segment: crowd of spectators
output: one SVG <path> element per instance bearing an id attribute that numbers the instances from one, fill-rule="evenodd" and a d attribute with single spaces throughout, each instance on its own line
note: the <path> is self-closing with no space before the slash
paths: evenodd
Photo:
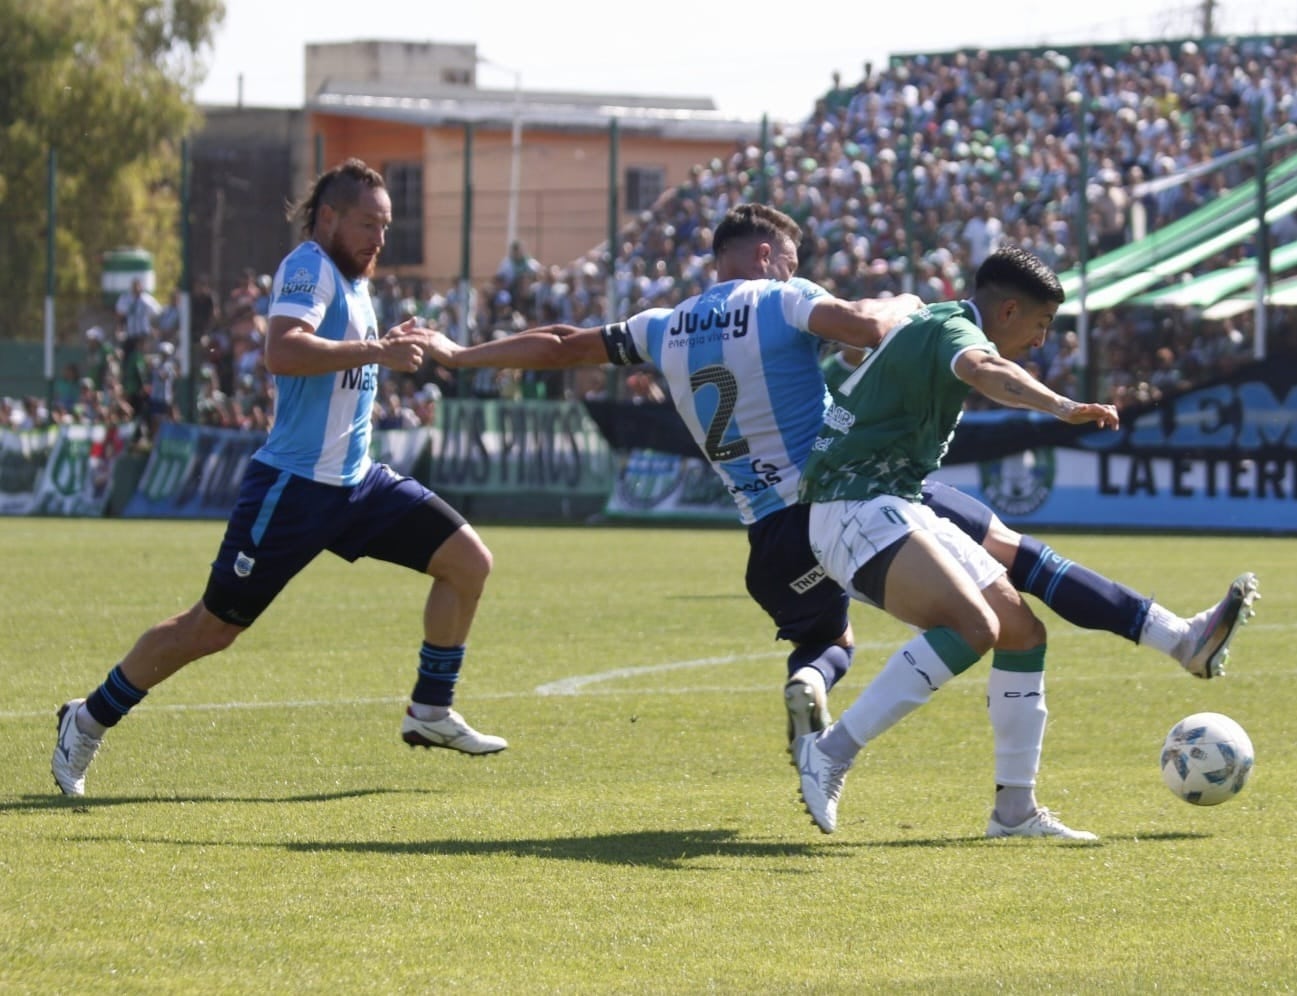
<path id="1" fill-rule="evenodd" d="M 552 322 L 588 327 L 653 306 L 672 306 L 714 282 L 710 228 L 732 205 L 759 198 L 790 214 L 804 226 L 800 274 L 847 298 L 914 292 L 927 301 L 963 295 L 978 264 L 1003 240 L 1017 242 L 1063 273 L 1079 262 L 1079 197 L 1085 189 L 1087 258 L 1093 258 L 1178 219 L 1253 176 L 1255 158 L 1231 155 L 1254 144 L 1259 122 L 1267 138 L 1297 131 L 1297 38 L 1282 39 L 1141 44 L 1016 53 L 973 51 L 899 58 L 847 85 L 838 74 L 803 122 L 773 127 L 764 147 L 742 142 L 728 156 L 695 166 L 688 177 L 625 227 L 611 255 L 605 245 L 564 264 L 534 259 L 520 241 L 510 247 L 490 282 L 467 291 L 404 285 L 393 275 L 378 278 L 372 288 L 378 323 L 387 328 L 409 317 L 478 340 Z M 1033 372 L 1060 392 L 1123 404 L 1147 402 L 1228 371 L 1252 357 L 1252 313 L 1210 322 L 1193 310 L 1121 307 L 1091 314 L 1089 370 L 1082 370 L 1078 334 L 1061 318 L 1044 348 L 1026 360 Z M 87 331 L 85 368 L 66 367 L 57 381 L 52 411 L 34 399 L 5 406 L 11 420 L 132 419 L 145 446 L 161 420 L 177 417 L 177 301 L 145 303 L 147 334 L 141 333 L 139 297 L 122 296 L 112 329 Z M 273 385 L 262 360 L 270 277 L 249 270 L 223 298 L 199 280 L 191 298 L 197 422 L 210 425 L 264 430 L 273 409 Z M 459 378 L 432 367 L 415 376 L 383 376 L 375 419 L 383 428 L 432 424 L 441 397 L 535 398 L 616 396 L 650 402 L 662 399 L 661 387 L 647 374 L 482 372 Z M 1267 345 L 1271 354 L 1297 349 L 1291 309 L 1271 309 Z M 1257 251 L 1247 242 L 1204 260 L 1193 273 L 1215 270 Z M 1297 241 L 1297 220 L 1289 217 L 1272 225 L 1271 245 Z M 1186 182 L 1149 185 L 1181 174 Z"/>
<path id="2" fill-rule="evenodd" d="M 619 315 L 654 305 L 670 305 L 709 283 L 708 226 L 734 203 L 761 198 L 795 217 L 804 227 L 801 274 L 847 298 L 913 291 L 929 302 L 962 295 L 981 260 L 1003 240 L 1019 243 L 1062 273 L 1077 266 L 1082 153 L 1088 166 L 1085 177 L 1087 258 L 1092 259 L 1184 216 L 1253 176 L 1255 157 L 1238 155 L 1219 168 L 1209 167 L 1256 142 L 1258 100 L 1264 138 L 1297 130 L 1297 39 L 1266 42 L 1154 45 L 1006 54 L 979 52 L 913 56 L 878 71 L 867 65 L 860 81 L 845 87 L 839 77 L 801 125 L 776 129 L 766 149 L 745 145 L 724 159 L 702 165 L 631 227 L 616 260 Z M 1092 364 L 1096 397 L 1121 403 L 1153 400 L 1172 383 L 1184 386 L 1225 372 L 1252 356 L 1252 313 L 1224 321 L 1203 321 L 1196 312 L 1122 308 L 1093 315 Z M 1072 394 L 1082 391 L 1077 338 L 1061 320 L 1044 348 L 1029 361 L 1044 380 Z M 1272 309 L 1267 342 L 1270 353 L 1294 347 L 1292 314 Z M 1250 241 L 1208 258 L 1186 277 L 1220 268 L 1256 251 Z M 1272 226 L 1272 245 L 1297 240 L 1297 224 L 1288 216 Z M 1159 189 L 1145 183 L 1179 174 L 1192 179 Z M 1287 145 L 1272 158 L 1292 154 Z"/>
<path id="3" fill-rule="evenodd" d="M 715 280 L 709 248 L 711 227 L 731 205 L 763 199 L 793 216 L 804 226 L 800 273 L 847 299 L 913 291 L 928 302 L 961 296 L 980 262 L 1004 240 L 1022 244 L 1062 274 L 1078 265 L 1081 194 L 1084 181 L 1086 258 L 1093 259 L 1180 218 L 1254 176 L 1255 156 L 1233 155 L 1254 145 L 1259 124 L 1265 138 L 1297 133 L 1297 38 L 1142 44 L 1003 54 L 984 51 L 907 57 L 881 70 L 867 64 L 857 83 L 845 86 L 838 75 L 803 123 L 774 127 L 765 148 L 744 142 L 728 156 L 695 166 L 688 178 L 623 229 L 610 264 L 603 246 L 564 266 L 536 261 L 519 244 L 511 248 L 490 285 L 472 289 L 463 324 L 455 292 L 422 294 L 390 277 L 381 294 L 389 320 L 412 314 L 482 339 L 553 321 L 588 327 L 653 306 L 673 306 Z M 1063 393 L 1125 404 L 1145 402 L 1229 371 L 1253 356 L 1252 312 L 1212 322 L 1193 310 L 1121 307 L 1092 314 L 1088 370 L 1082 368 L 1080 341 L 1070 320 L 1060 319 L 1045 346 L 1026 361 L 1034 373 Z M 604 378 L 559 378 L 540 386 L 507 372 L 440 387 L 480 396 L 581 396 L 610 389 Z M 1266 344 L 1271 355 L 1297 348 L 1291 310 L 1271 309 Z M 1205 259 L 1184 278 L 1221 268 L 1257 252 L 1254 242 L 1244 242 Z M 1271 245 L 1297 241 L 1297 219 L 1288 216 L 1272 224 Z M 623 396 L 648 400 L 642 377 L 620 377 L 614 389 Z M 1294 148 L 1287 144 L 1272 154 L 1272 162 Z M 610 265 L 614 302 L 606 301 Z"/>

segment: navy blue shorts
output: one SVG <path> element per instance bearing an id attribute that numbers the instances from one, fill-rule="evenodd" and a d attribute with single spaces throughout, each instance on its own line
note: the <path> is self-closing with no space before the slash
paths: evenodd
<path id="1" fill-rule="evenodd" d="M 939 516 L 949 520 L 979 545 L 983 543 L 992 522 L 993 512 L 985 505 L 955 488 L 938 482 L 925 482 L 922 491 L 922 502 L 929 507 Z"/>
<path id="2" fill-rule="evenodd" d="M 799 504 L 770 514 L 748 527 L 750 551 L 746 571 L 746 587 L 751 596 L 766 612 L 777 625 L 777 638 L 789 640 L 800 645 L 821 645 L 835 642 L 847 629 L 850 599 L 842 589 L 828 577 L 811 551 L 808 530 L 809 505 Z"/>
<path id="3" fill-rule="evenodd" d="M 297 573 L 324 550 L 352 562 L 364 556 L 425 572 L 433 553 L 467 521 L 437 495 L 413 479 L 399 475 L 385 464 L 374 464 L 364 479 L 355 486 L 332 486 L 278 470 L 256 460 L 249 463 L 217 557 L 213 563 L 203 601 L 207 609 L 222 620 L 238 626 L 249 626 Z"/>

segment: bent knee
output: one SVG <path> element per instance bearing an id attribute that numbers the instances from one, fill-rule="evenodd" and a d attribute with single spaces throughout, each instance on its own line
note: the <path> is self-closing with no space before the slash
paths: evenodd
<path id="1" fill-rule="evenodd" d="M 1044 623 L 1032 613 L 1028 611 L 1001 622 L 1000 634 L 995 646 L 1005 650 L 1027 650 L 1044 644 L 1047 639 L 1047 632 Z"/>
<path id="2" fill-rule="evenodd" d="M 988 652 L 999 643 L 1001 636 L 1000 619 L 988 608 L 984 611 L 975 613 L 962 620 L 956 630 L 959 634 L 979 656 Z"/>
<path id="3" fill-rule="evenodd" d="M 187 640 L 196 657 L 200 657 L 221 652 L 233 644 L 246 627 L 228 622 L 215 615 L 200 602 L 186 617 L 179 617 L 188 627 Z"/>
<path id="4" fill-rule="evenodd" d="M 464 591 L 481 591 L 493 567 L 493 554 L 472 528 L 466 526 L 449 539 L 432 559 L 427 572 L 435 578 L 446 582 Z"/>

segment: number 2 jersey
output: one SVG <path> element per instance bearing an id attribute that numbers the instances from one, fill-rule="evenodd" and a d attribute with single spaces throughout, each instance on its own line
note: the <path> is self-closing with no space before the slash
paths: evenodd
<path id="1" fill-rule="evenodd" d="M 818 360 L 821 340 L 808 331 L 810 312 L 829 292 L 815 284 L 797 277 L 789 281 L 743 280 L 720 283 L 670 309 L 650 309 L 603 328 L 604 344 L 611 362 L 618 365 L 650 363 L 663 372 L 672 401 L 694 439 L 724 483 L 746 525 L 797 502 L 801 470 L 821 426 L 828 400 Z"/>

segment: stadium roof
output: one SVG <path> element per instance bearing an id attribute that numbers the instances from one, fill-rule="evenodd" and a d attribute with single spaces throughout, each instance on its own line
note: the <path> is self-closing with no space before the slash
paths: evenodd
<path id="1" fill-rule="evenodd" d="M 1255 287 L 1259 267 L 1255 258 L 1249 258 L 1225 268 L 1158 290 L 1138 295 L 1130 300 L 1130 304 L 1157 307 L 1194 307 L 1205 308 L 1242 291 Z M 1297 268 L 1297 243 L 1289 243 L 1271 252 L 1270 271 L 1272 276 Z"/>
<path id="2" fill-rule="evenodd" d="M 1222 299 L 1203 310 L 1202 317 L 1207 320 L 1222 320 L 1252 310 L 1256 305 L 1256 295 L 1238 295 Z M 1267 293 L 1265 299 L 1268 306 L 1297 307 L 1297 277 L 1292 277 L 1274 284 Z"/>
<path id="3" fill-rule="evenodd" d="M 607 130 L 610 120 L 616 117 L 619 128 L 679 138 L 755 139 L 760 123 L 720 115 L 710 98 L 668 97 L 639 95 L 499 90 L 458 87 L 426 88 L 416 93 L 388 83 L 328 83 L 306 103 L 308 111 L 346 115 L 420 126 L 469 124 L 510 127 L 516 116 L 524 128 Z"/>
<path id="4" fill-rule="evenodd" d="M 1188 215 L 1138 240 L 1086 263 L 1086 311 L 1099 311 L 1130 302 L 1166 281 L 1175 279 L 1210 257 L 1254 237 L 1260 225 L 1257 216 L 1258 184 L 1253 178 Z M 1297 155 L 1272 166 L 1266 175 L 1268 224 L 1297 211 Z M 1081 276 L 1079 268 L 1059 274 L 1067 299 L 1058 311 L 1062 315 L 1077 315 L 1081 309 Z M 1221 278 L 1222 297 L 1238 289 L 1230 281 L 1238 279 L 1237 273 L 1229 279 Z M 1288 246 L 1274 253 L 1288 269 Z"/>

